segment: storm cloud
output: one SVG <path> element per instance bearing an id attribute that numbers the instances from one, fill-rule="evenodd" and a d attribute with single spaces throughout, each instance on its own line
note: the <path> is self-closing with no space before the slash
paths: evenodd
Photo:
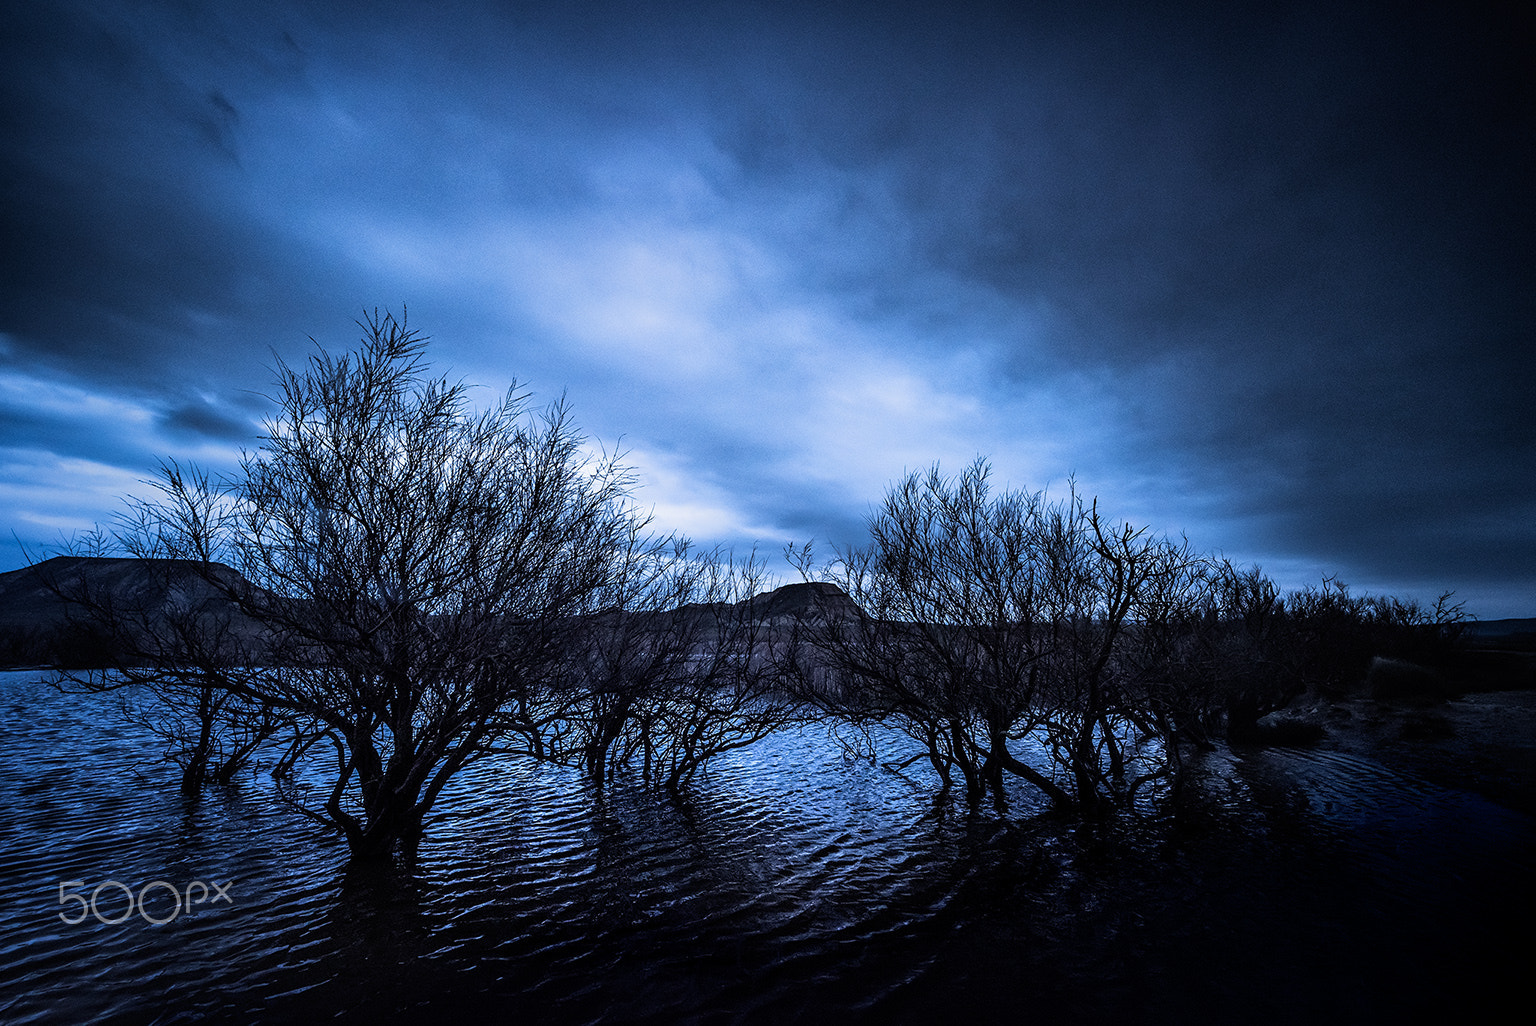
<path id="1" fill-rule="evenodd" d="M 1265 567 L 1291 587 L 1334 573 L 1355 586 L 1428 598 L 1447 588 L 1486 618 L 1536 609 L 1536 418 L 1531 411 L 1533 101 L 1530 24 L 1495 8 L 1385 13 L 1375 5 L 1290 5 L 1253 13 L 1226 5 L 766 5 L 511 4 L 485 1 L 435 5 L 33 4 L 6 11 L 0 46 L 0 521 L 33 551 L 110 517 L 115 499 L 167 456 L 226 468 L 256 440 L 273 363 L 352 342 L 363 310 L 408 307 L 443 369 L 498 392 L 515 379 L 550 400 L 565 390 L 593 440 L 627 449 L 660 525 L 726 545 L 858 542 L 861 520 L 892 478 L 937 460 L 952 470 L 985 453 L 1008 486 L 1062 490 L 1069 475 L 1114 513 Z"/>

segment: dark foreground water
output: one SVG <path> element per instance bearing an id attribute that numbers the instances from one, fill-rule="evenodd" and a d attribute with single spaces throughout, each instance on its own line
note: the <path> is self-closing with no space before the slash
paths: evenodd
<path id="1" fill-rule="evenodd" d="M 1028 815 L 935 813 L 929 782 L 847 762 L 819 729 L 783 736 L 722 760 L 682 806 L 621 783 L 600 799 L 574 773 L 509 758 L 466 771 L 431 826 L 414 868 L 363 874 L 343 870 L 344 848 L 334 839 L 272 799 L 265 775 L 186 804 L 138 729 L 120 723 L 108 699 L 58 696 L 22 673 L 0 674 L 0 1021 L 1033 1022 L 1423 1022 L 1426 1014 L 1478 1017 L 1511 996 L 1529 1012 L 1536 822 L 1471 795 L 1396 775 L 1382 765 L 1328 751 L 1219 752 L 1204 762 L 1186 796 L 1158 811 L 1092 829 Z M 185 888 L 193 880 L 228 888 L 179 915 L 165 885 L 145 891 L 144 913 L 132 911 L 122 887 L 138 892 L 155 880 Z M 59 894 L 95 895 L 102 918 L 127 920 L 111 926 Z"/>

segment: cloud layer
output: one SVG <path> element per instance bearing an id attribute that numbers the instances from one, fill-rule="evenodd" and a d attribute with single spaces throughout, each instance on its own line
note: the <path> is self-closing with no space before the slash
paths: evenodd
<path id="1" fill-rule="evenodd" d="M 167 455 L 225 465 L 257 438 L 272 361 L 351 342 L 362 309 L 408 305 L 412 323 L 434 335 L 438 363 L 497 392 L 515 378 L 552 399 L 564 388 L 593 438 L 628 450 L 661 524 L 731 545 L 858 541 L 861 519 L 892 478 L 937 460 L 956 470 L 982 452 L 1013 487 L 1062 487 L 1070 474 L 1119 514 L 1264 565 L 1293 585 L 1333 572 L 1358 586 L 1428 596 L 1451 587 L 1481 616 L 1524 615 L 1536 607 L 1536 418 L 1529 412 L 1533 156 L 1528 27 L 1488 11 L 1386 18 L 1366 6 L 1292 6 L 1252 15 L 1214 4 L 1150 13 L 1135 5 L 735 7 L 461 4 L 426 7 L 39 3 L 5 14 L 0 111 L 0 521 L 33 548 L 110 516 L 114 499 Z"/>

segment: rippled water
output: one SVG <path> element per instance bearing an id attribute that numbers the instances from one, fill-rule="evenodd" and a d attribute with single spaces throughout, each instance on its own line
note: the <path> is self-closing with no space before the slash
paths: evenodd
<path id="1" fill-rule="evenodd" d="M 509 758 L 473 766 L 444 798 L 413 869 L 347 873 L 340 841 L 273 801 L 264 775 L 186 803 L 142 732 L 116 717 L 110 699 L 55 695 L 26 673 L 0 674 L 0 1020 L 18 1022 L 258 1020 L 612 1022 L 928 1021 L 1069 1016 L 1076 1022 L 1397 1021 L 1410 1012 L 1477 1013 L 1523 982 L 1529 960 L 1536 826 L 1530 817 L 1330 751 L 1275 750 L 1212 754 L 1182 795 L 1152 813 L 1093 828 L 1034 815 L 1022 801 L 1007 817 L 935 809 L 930 782 L 846 761 L 819 729 L 787 734 L 721 760 L 681 805 L 620 781 L 599 798 L 572 772 Z M 60 881 L 81 881 L 85 895 L 108 878 L 137 889 L 154 880 L 227 884 L 233 902 L 201 904 L 162 927 L 135 916 L 118 925 L 61 923 Z M 109 919 L 126 910 L 121 890 L 103 889 L 98 906 Z M 157 919 L 175 910 L 163 888 L 149 902 Z"/>

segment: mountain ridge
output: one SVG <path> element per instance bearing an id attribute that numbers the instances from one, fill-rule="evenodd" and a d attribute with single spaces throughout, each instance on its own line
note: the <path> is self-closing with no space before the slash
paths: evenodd
<path id="1" fill-rule="evenodd" d="M 65 555 L 0 574 L 0 665 L 33 665 L 58 657 L 59 644 L 68 645 L 70 635 L 90 636 L 92 627 L 90 613 L 82 604 L 67 597 L 71 593 L 130 612 L 134 616 L 165 616 L 173 610 L 193 606 L 209 616 L 226 616 L 235 621 L 244 621 L 228 593 L 256 587 L 235 570 L 219 562 L 205 567 L 197 561 Z M 717 615 L 744 613 L 752 620 L 778 622 L 796 618 L 862 615 L 857 605 L 838 586 L 822 582 L 797 582 L 766 591 L 735 603 L 700 603 L 640 615 L 662 615 L 675 612 Z M 251 624 L 244 633 L 260 631 Z M 211 573 L 217 583 L 210 582 L 204 574 Z"/>

